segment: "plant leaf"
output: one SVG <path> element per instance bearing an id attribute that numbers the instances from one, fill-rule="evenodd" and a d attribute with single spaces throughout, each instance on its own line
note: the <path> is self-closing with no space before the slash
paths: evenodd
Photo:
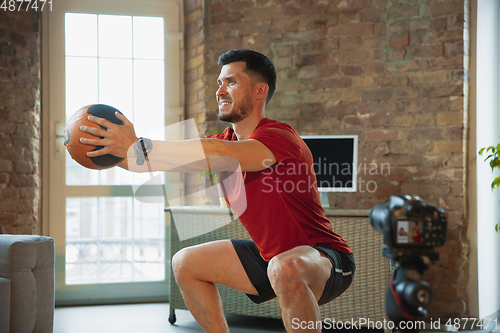
<path id="1" fill-rule="evenodd" d="M 500 158 L 496 157 L 490 161 L 490 164 L 492 168 L 494 168 L 500 166 Z"/>
<path id="2" fill-rule="evenodd" d="M 491 182 L 491 187 L 492 191 L 495 187 L 500 187 L 500 176 L 496 176 L 492 183 Z"/>

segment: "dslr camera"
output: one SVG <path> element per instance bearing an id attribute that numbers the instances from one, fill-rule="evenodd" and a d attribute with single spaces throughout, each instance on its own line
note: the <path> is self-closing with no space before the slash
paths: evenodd
<path id="1" fill-rule="evenodd" d="M 382 251 L 383 255 L 393 260 L 394 265 L 393 271 L 386 294 L 385 306 L 388 317 L 396 324 L 405 321 L 412 321 L 426 316 L 427 312 L 425 308 L 430 302 L 432 298 L 432 290 L 428 284 L 415 277 L 415 272 L 422 276 L 431 261 L 439 260 L 439 254 L 433 248 L 445 245 L 447 230 L 447 215 L 445 211 L 425 203 L 417 196 L 404 195 L 402 196 L 391 196 L 390 202 L 374 206 L 370 211 L 369 219 L 372 226 L 383 235 L 384 244 Z M 407 332 L 416 332 L 416 330 L 403 330 Z"/>

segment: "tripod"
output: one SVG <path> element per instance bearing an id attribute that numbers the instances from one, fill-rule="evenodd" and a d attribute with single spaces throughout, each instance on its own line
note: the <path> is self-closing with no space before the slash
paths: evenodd
<path id="1" fill-rule="evenodd" d="M 388 317 L 395 325 L 391 332 L 411 333 L 418 332 L 418 325 L 413 325 L 417 320 L 425 318 L 427 314 L 425 307 L 429 304 L 432 298 L 432 291 L 430 287 L 426 282 L 414 279 L 408 276 L 408 272 L 411 270 L 417 271 L 422 276 L 427 267 L 423 257 L 418 256 L 414 257 L 404 258 L 397 263 L 392 276 L 390 280 L 386 295 L 385 304 L 386 313 Z"/>

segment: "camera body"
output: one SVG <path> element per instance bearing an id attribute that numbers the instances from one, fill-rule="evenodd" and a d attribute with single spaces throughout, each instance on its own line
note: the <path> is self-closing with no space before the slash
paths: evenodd
<path id="1" fill-rule="evenodd" d="M 433 248 L 445 245 L 447 230 L 447 213 L 442 209 L 438 209 L 432 205 L 426 204 L 417 196 L 403 195 L 405 196 L 391 196 L 389 203 L 379 204 L 371 209 L 369 218 L 372 226 L 383 235 L 384 241 L 383 255 L 396 261 L 405 261 L 412 258 L 425 256 L 432 260 L 437 260 L 439 256 Z"/>
<path id="2" fill-rule="evenodd" d="M 384 243 L 382 254 L 395 262 L 394 270 L 390 280 L 385 299 L 386 312 L 390 320 L 397 323 L 407 320 L 412 321 L 426 316 L 428 311 L 424 308 L 432 301 L 432 291 L 430 285 L 425 282 L 410 278 L 408 272 L 415 269 L 421 276 L 428 267 L 429 260 L 434 261 L 438 260 L 439 255 L 433 248 L 445 245 L 447 230 L 447 215 L 445 211 L 424 203 L 418 196 L 403 195 L 405 196 L 391 196 L 390 202 L 374 206 L 370 211 L 369 219 L 372 226 L 383 235 Z M 406 330 L 403 332 L 416 332 L 416 330 Z"/>

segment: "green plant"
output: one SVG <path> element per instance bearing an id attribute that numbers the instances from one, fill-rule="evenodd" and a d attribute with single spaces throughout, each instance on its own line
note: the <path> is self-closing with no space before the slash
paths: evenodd
<path id="1" fill-rule="evenodd" d="M 210 182 L 212 186 L 215 185 L 219 176 L 219 175 L 217 172 L 203 171 L 201 172 L 200 173 L 200 179 L 205 178 L 203 177 L 209 176 Z M 212 129 L 218 134 L 222 134 L 223 132 L 223 131 L 216 129 Z"/>
<path id="2" fill-rule="evenodd" d="M 479 155 L 483 155 L 483 153 L 490 154 L 485 158 L 485 162 L 489 160 L 490 160 L 489 163 L 492 170 L 492 173 L 496 168 L 500 169 L 500 144 L 498 144 L 495 146 L 484 147 L 479 150 Z M 496 188 L 500 187 L 500 176 L 498 175 L 497 174 L 491 184 L 491 188 L 492 190 Z M 495 230 L 500 233 L 500 223 L 495 224 Z"/>
<path id="3" fill-rule="evenodd" d="M 204 177 L 208 176 L 210 180 L 210 182 L 212 186 L 216 184 L 217 181 L 216 181 L 219 176 L 218 172 L 202 171 L 204 172 L 200 172 L 200 179 L 204 178 Z"/>

